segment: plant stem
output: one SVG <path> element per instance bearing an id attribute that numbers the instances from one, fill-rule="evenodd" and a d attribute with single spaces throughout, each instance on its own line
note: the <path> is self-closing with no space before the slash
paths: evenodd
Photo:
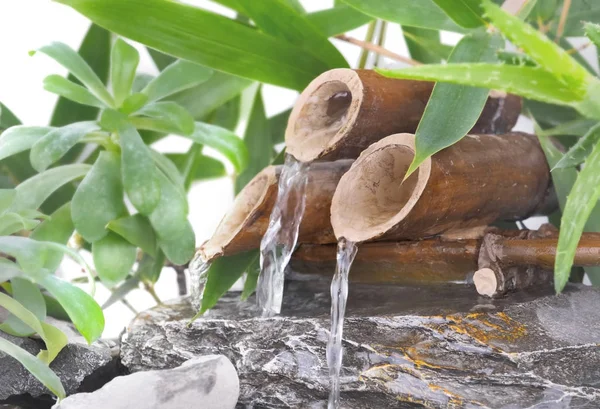
<path id="1" fill-rule="evenodd" d="M 144 283 L 145 288 L 146 290 L 152 297 L 158 305 L 162 305 L 163 304 L 161 299 L 159 298 L 154 289 L 153 285 L 152 285 L 148 283 Z"/>
<path id="2" fill-rule="evenodd" d="M 383 48 L 384 46 L 387 28 L 387 22 L 382 20 L 380 24 L 377 43 L 378 46 Z M 375 65 L 379 68 L 382 63 L 383 59 L 381 55 L 378 55 L 376 60 L 376 64 Z"/>
<path id="3" fill-rule="evenodd" d="M 421 63 L 412 59 L 400 55 L 392 52 L 386 49 L 375 44 L 356 39 L 345 35 L 339 35 L 335 37 L 335 38 L 358 46 L 394 60 L 402 62 L 411 65 L 422 65 Z"/>
<path id="4" fill-rule="evenodd" d="M 360 56 L 358 66 L 359 69 L 365 69 L 369 54 L 369 49 L 365 48 L 362 48 Z M 376 21 L 375 20 L 369 23 L 367 33 L 365 37 L 365 41 L 368 42 L 372 42 L 374 37 L 375 29 L 376 25 Z"/>
<path id="5" fill-rule="evenodd" d="M 556 35 L 555 40 L 556 43 L 560 37 L 561 38 L 563 34 L 567 18 L 571 4 L 571 0 L 565 0 L 563 6 Z"/>

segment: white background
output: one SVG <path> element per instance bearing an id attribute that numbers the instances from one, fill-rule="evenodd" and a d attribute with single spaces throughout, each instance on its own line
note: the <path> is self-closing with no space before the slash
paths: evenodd
<path id="1" fill-rule="evenodd" d="M 2 0 L 0 4 L 0 14 L 2 18 L 0 26 L 0 101 L 6 105 L 27 125 L 44 125 L 48 123 L 57 97 L 43 90 L 42 85 L 44 77 L 50 74 L 66 74 L 65 70 L 56 63 L 43 55 L 29 56 L 28 52 L 53 41 L 61 41 L 77 49 L 89 25 L 88 20 L 68 7 L 46 0 Z M 232 178 L 227 177 L 194 185 L 190 194 L 190 218 L 195 230 L 198 244 L 208 239 L 233 199 Z M 267 115 L 271 116 L 292 106 L 298 93 L 288 90 L 268 85 L 263 88 Z M 122 329 L 133 317 L 133 313 L 119 303 L 105 310 L 107 324 L 104 336 L 116 337 Z M 408 55 L 399 26 L 389 23 L 385 47 L 401 55 Z M 175 297 L 177 293 L 174 272 L 166 268 L 157 286 L 158 295 L 164 299 Z M 189 146 L 189 141 L 170 136 L 155 147 L 161 151 L 184 152 Z M 142 290 L 136 290 L 128 299 L 138 311 L 153 306 L 153 300 Z M 332 40 L 351 64 L 355 67 L 360 51 L 358 47 L 336 40 Z M 331 7 L 334 0 L 302 0 L 303 5 L 309 12 Z M 141 55 L 140 71 L 156 75 L 157 71 L 143 47 L 138 47 Z M 232 17 L 231 11 L 205 0 L 187 1 Z M 454 45 L 459 39 L 458 35 L 444 32 L 441 39 L 447 44 Z M 363 39 L 366 32 L 365 26 L 348 33 L 352 37 Z M 109 292 L 98 285 L 97 299 L 101 302 L 108 298 Z M 520 130 L 531 131 L 531 124 L 526 120 L 520 120 L 518 126 Z M 595 51 L 590 46 L 585 52 L 588 59 L 596 64 Z M 383 64 L 387 66 L 400 66 L 395 62 L 384 59 Z M 239 135 L 243 134 L 243 123 L 238 130 Z"/>

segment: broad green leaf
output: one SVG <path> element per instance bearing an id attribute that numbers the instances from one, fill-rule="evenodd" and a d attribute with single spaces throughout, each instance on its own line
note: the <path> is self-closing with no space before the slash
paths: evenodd
<path id="1" fill-rule="evenodd" d="M 162 70 L 160 74 L 148 83 L 148 84 L 141 92 L 148 96 L 150 102 L 156 101 L 185 90 L 196 86 L 208 80 L 213 74 L 213 70 L 191 62 L 183 60 L 179 60 L 171 64 Z"/>
<path id="2" fill-rule="evenodd" d="M 40 283 L 61 305 L 65 310 L 73 323 L 77 329 L 90 344 L 100 337 L 104 328 L 104 316 L 100 307 L 91 296 L 82 290 L 65 281 L 53 275 L 45 275 Z"/>
<path id="3" fill-rule="evenodd" d="M 121 112 L 125 114 L 131 114 L 137 111 L 143 107 L 148 101 L 148 97 L 144 94 L 140 92 L 133 94 L 126 98 L 123 102 L 119 110 Z"/>
<path id="4" fill-rule="evenodd" d="M 101 129 L 94 120 L 85 122 L 79 122 L 55 129 L 49 132 L 40 139 L 32 146 L 30 154 L 30 159 L 33 166 L 38 172 L 42 172 L 68 152 L 73 146 L 82 141 L 85 136 L 90 133 Z"/>
<path id="5" fill-rule="evenodd" d="M 565 37 L 576 37 L 585 35 L 584 26 L 581 22 L 586 21 L 600 24 L 600 3 L 594 0 L 576 0 L 572 1 L 566 21 L 565 28 L 563 35 Z M 560 8 L 555 8 L 555 20 L 558 21 L 558 17 L 562 11 L 562 7 Z"/>
<path id="6" fill-rule="evenodd" d="M 164 253 L 159 250 L 155 258 L 152 257 L 147 254 L 144 254 L 138 266 L 135 276 L 141 280 L 153 284 L 157 282 L 159 278 L 166 259 Z"/>
<path id="7" fill-rule="evenodd" d="M 259 250 L 251 250 L 249 251 L 226 257 L 221 257 L 213 261 L 207 273 L 207 279 L 203 294 L 200 312 L 191 320 L 195 319 L 214 306 L 217 302 L 248 269 L 256 263 L 256 259 L 260 256 Z"/>
<path id="8" fill-rule="evenodd" d="M 103 83 L 107 83 L 109 74 L 110 50 L 110 42 L 111 34 L 106 30 L 96 25 L 92 24 L 86 34 L 78 51 L 81 56 L 88 64 L 97 75 Z M 82 105 L 71 101 L 65 98 L 60 97 L 55 105 L 53 114 L 50 123 L 53 126 L 62 126 L 81 121 L 93 120 L 97 118 L 99 110 L 95 107 Z M 78 84 L 81 84 L 72 74 L 68 74 L 68 79 Z M 77 149 L 73 149 L 73 158 L 78 154 Z M 67 157 L 71 159 L 71 153 Z"/>
<path id="9" fill-rule="evenodd" d="M 108 232 L 106 226 L 111 221 L 128 213 L 123 200 L 123 186 L 121 180 L 121 173 L 120 156 L 116 153 L 104 151 L 100 155 L 89 172 L 77 188 L 72 201 L 72 219 L 77 232 L 87 241 L 92 243 L 105 237 Z"/>
<path id="10" fill-rule="evenodd" d="M 222 105 L 202 120 L 206 122 L 234 131 L 239 123 L 241 114 L 241 101 L 242 103 L 241 93 L 235 97 Z"/>
<path id="11" fill-rule="evenodd" d="M 192 140 L 197 143 L 211 147 L 223 154 L 234 166 L 238 172 L 244 169 L 248 163 L 248 150 L 244 142 L 232 132 L 224 128 L 213 125 L 200 122 L 196 122 L 194 132 L 190 135 L 180 135 Z M 151 119 L 138 117 L 134 117 L 129 120 L 139 129 L 144 129 L 164 133 L 174 133 L 178 134 L 177 130 L 172 128 L 169 124 L 162 121 Z"/>
<path id="12" fill-rule="evenodd" d="M 568 197 L 561 221 L 560 235 L 558 242 L 555 264 L 555 288 L 557 292 L 562 291 L 567 282 L 573 262 L 576 249 L 587 220 L 594 209 L 600 197 L 600 144 L 598 142 L 586 160 L 586 164 L 579 174 Z"/>
<path id="13" fill-rule="evenodd" d="M 42 47 L 38 51 L 43 53 L 55 60 L 64 67 L 97 97 L 108 106 L 114 106 L 114 100 L 98 76 L 80 55 L 66 44 L 58 42 L 54 42 L 49 45 Z"/>
<path id="14" fill-rule="evenodd" d="M 21 122 L 4 104 L 0 103 L 0 130 L 3 130 L 21 124 Z"/>
<path id="15" fill-rule="evenodd" d="M 186 190 L 184 186 L 184 178 L 180 173 L 176 165 L 172 162 L 164 155 L 152 149 L 150 149 L 153 158 L 157 166 L 179 190 L 182 196 L 186 196 Z"/>
<path id="16" fill-rule="evenodd" d="M 137 50 L 119 37 L 112 46 L 111 57 L 111 85 L 116 106 L 119 107 L 122 103 L 130 94 L 140 58 Z"/>
<path id="17" fill-rule="evenodd" d="M 143 73 L 138 73 L 135 77 L 132 86 L 132 92 L 135 93 L 141 93 L 141 91 L 156 77 L 154 76 L 149 74 Z"/>
<path id="18" fill-rule="evenodd" d="M 5 258 L 0 258 L 0 283 L 3 283 L 15 277 L 18 277 L 22 275 L 22 273 L 17 264 Z"/>
<path id="19" fill-rule="evenodd" d="M 538 0 L 535 5 L 530 15 L 533 21 L 539 21 L 544 23 L 551 19 L 557 11 L 559 4 L 559 0 Z"/>
<path id="20" fill-rule="evenodd" d="M 476 123 L 485 105 L 489 93 L 487 89 L 444 83 L 437 83 L 434 88 L 416 132 L 416 150 L 414 158 L 406 174 L 405 179 L 420 166 L 422 162 L 432 155 L 462 139 Z M 496 62 L 496 50 L 504 43 L 500 38 L 485 33 L 468 35 L 462 38 L 448 59 L 450 63 L 478 62 Z"/>
<path id="21" fill-rule="evenodd" d="M 600 25 L 598 24 L 590 23 L 588 22 L 584 24 L 585 32 L 586 36 L 593 42 L 595 46 L 600 48 Z"/>
<path id="22" fill-rule="evenodd" d="M 560 37 L 557 42 L 559 46 L 568 52 L 574 60 L 587 70 L 588 73 L 594 76 L 598 75 L 597 74 L 597 70 L 589 63 L 587 59 L 582 56 L 580 52 L 578 52 L 566 38 Z M 555 38 L 555 35 L 552 33 L 548 33 L 547 36 L 551 39 Z"/>
<path id="23" fill-rule="evenodd" d="M 282 39 L 273 37 L 230 19 L 183 3 L 160 0 L 131 0 L 124 2 L 120 0 L 58 0 L 64 4 L 69 5 L 96 23 L 115 33 L 139 42 L 162 52 L 222 71 L 252 79 L 298 90 L 302 89 L 315 77 L 327 69 L 334 68 L 316 58 L 309 52 Z"/>
<path id="24" fill-rule="evenodd" d="M 56 128 L 49 127 L 25 126 L 13 126 L 2 133 L 0 137 L 0 160 L 24 151 L 31 149 L 32 146 L 44 136 Z"/>
<path id="25" fill-rule="evenodd" d="M 19 336 L 19 333 L 13 334 L 11 324 L 15 323 L 11 318 L 17 318 L 24 325 L 31 329 L 30 333 L 38 333 L 46 345 L 47 350 L 41 350 L 37 357 L 47 364 L 51 363 L 68 342 L 67 336 L 60 330 L 48 324 L 43 323 L 40 319 L 20 302 L 0 292 L 0 305 L 12 314 L 6 322 L 0 325 L 0 330 Z M 40 302 L 44 301 L 40 294 Z"/>
<path id="26" fill-rule="evenodd" d="M 334 7 L 307 14 L 306 17 L 310 23 L 316 27 L 323 34 L 328 37 L 344 33 L 369 23 L 373 18 L 356 10 L 348 5 L 341 4 Z"/>
<path id="27" fill-rule="evenodd" d="M 520 95 L 524 97 L 549 103 L 564 105 L 576 105 L 585 99 L 586 89 L 579 83 L 571 83 L 561 80 L 542 68 L 522 66 L 515 66 L 481 63 L 470 64 L 427 65 L 396 70 L 387 70 L 377 69 L 379 73 L 389 77 L 430 81 L 436 81 L 475 86 L 485 88 L 500 90 Z"/>
<path id="28" fill-rule="evenodd" d="M 143 214 L 150 214 L 156 207 L 161 197 L 161 192 L 158 177 L 159 173 L 154 163 L 150 150 L 144 143 L 136 129 L 130 123 L 122 122 L 119 127 L 119 134 L 122 153 L 121 158 L 121 164 L 123 183 L 126 193 L 134 207 Z"/>
<path id="29" fill-rule="evenodd" d="M 98 275 L 103 283 L 109 288 L 113 287 L 125 279 L 131 271 L 136 260 L 137 248 L 119 235 L 109 232 L 106 236 L 92 244 L 92 251 L 94 263 Z"/>
<path id="30" fill-rule="evenodd" d="M 153 257 L 156 257 L 156 239 L 154 231 L 150 223 L 146 217 L 140 214 L 125 217 L 110 221 L 107 226 L 108 229 L 119 235 L 135 246 L 140 248 L 146 253 Z"/>
<path id="31" fill-rule="evenodd" d="M 70 100 L 79 104 L 100 108 L 106 107 L 106 105 L 95 96 L 86 88 L 59 75 L 54 74 L 47 76 L 44 80 L 44 88 L 45 90 Z"/>
<path id="32" fill-rule="evenodd" d="M 600 124 L 596 124 L 593 128 L 589 129 L 589 132 L 581 138 L 578 141 L 575 145 L 571 147 L 567 153 L 563 155 L 559 162 L 554 166 L 553 170 L 563 168 L 572 167 L 576 166 L 585 161 L 586 157 L 591 153 L 593 149 L 600 141 Z"/>
<path id="33" fill-rule="evenodd" d="M 12 210 L 29 209 L 38 209 L 50 195 L 60 187 L 69 182 L 82 177 L 91 169 L 91 166 L 86 164 L 73 164 L 58 167 L 47 170 L 24 181 L 15 188 L 17 194 L 16 198 L 11 207 Z"/>
<path id="34" fill-rule="evenodd" d="M 441 63 L 442 59 L 447 60 L 452 50 L 452 46 L 448 51 L 448 47 L 441 44 L 440 33 L 436 30 L 426 29 L 417 27 L 403 26 L 402 30 L 405 41 L 410 54 L 411 58 L 422 63 L 429 64 Z"/>
<path id="35" fill-rule="evenodd" d="M 46 306 L 45 301 L 38 287 L 29 280 L 17 277 L 14 277 L 11 281 L 12 298 L 23 306 L 26 306 L 28 312 L 32 314 L 38 322 L 43 321 L 46 317 Z M 0 330 L 15 336 L 30 336 L 38 330 L 20 319 L 16 315 L 12 314 L 0 325 Z"/>
<path id="36" fill-rule="evenodd" d="M 254 176 L 264 168 L 269 165 L 273 157 L 273 143 L 269 129 L 262 97 L 261 87 L 259 88 L 255 95 L 245 134 L 244 139 L 249 155 L 248 165 L 242 173 L 237 176 L 235 183 L 235 190 L 237 194 Z"/>
<path id="37" fill-rule="evenodd" d="M 53 393 L 61 399 L 65 397 L 66 393 L 58 376 L 41 360 L 30 354 L 30 353 L 1 337 L 0 338 L 0 351 L 4 352 L 18 361 L 34 376 Z"/>
<path id="38" fill-rule="evenodd" d="M 240 3 L 243 7 L 243 13 L 253 20 L 262 31 L 276 38 L 287 41 L 313 55 L 322 62 L 326 63 L 329 68 L 348 67 L 346 60 L 321 31 L 310 23 L 305 16 L 281 0 L 241 1 Z"/>
<path id="39" fill-rule="evenodd" d="M 485 21 L 482 17 L 483 11 L 480 0 L 433 0 L 452 20 L 460 26 L 466 28 L 476 28 L 485 24 Z"/>
<path id="40" fill-rule="evenodd" d="M 13 189 L 0 189 L 0 213 L 2 213 L 9 209 L 16 197 L 16 191 Z"/>
<path id="41" fill-rule="evenodd" d="M 538 124 L 546 129 L 562 125 L 563 123 L 577 120 L 584 119 L 582 115 L 573 108 L 568 106 L 561 106 L 528 99 L 523 99 L 523 111 L 528 112 L 533 116 Z"/>
<path id="42" fill-rule="evenodd" d="M 152 118 L 158 119 L 167 123 L 178 130 L 180 134 L 189 135 L 194 131 L 194 119 L 186 109 L 174 102 L 170 101 L 163 101 L 161 102 L 155 102 L 147 105 L 137 112 L 138 115 L 143 115 Z"/>
<path id="43" fill-rule="evenodd" d="M 201 120 L 207 115 L 215 110 L 238 95 L 253 82 L 246 79 L 239 77 L 219 72 L 215 72 L 206 82 L 173 95 L 168 98 L 168 99 L 177 103 L 189 111 L 196 120 Z"/>
<path id="44" fill-rule="evenodd" d="M 12 157 L 4 157 L 0 165 L 2 172 L 6 176 L 3 181 L 2 187 L 6 188 L 13 187 L 22 181 L 27 179 L 36 174 L 36 172 L 31 166 L 29 161 L 28 152 L 21 152 Z M 0 132 L 6 132 L 5 129 L 15 126 L 20 125 L 19 119 L 4 105 L 0 102 Z M 0 141 L 0 147 L 2 144 Z"/>
<path id="45" fill-rule="evenodd" d="M 522 20 L 527 20 L 528 18 L 531 14 L 536 6 L 538 2 L 537 0 L 525 0 L 525 3 L 521 5 L 516 15 Z"/>
<path id="46" fill-rule="evenodd" d="M 247 300 L 249 296 L 253 294 L 256 288 L 258 280 L 260 273 L 260 257 L 256 257 L 247 269 L 247 274 L 243 290 L 241 296 L 241 300 L 243 301 Z"/>
<path id="47" fill-rule="evenodd" d="M 127 295 L 132 291 L 139 288 L 140 279 L 136 276 L 130 278 L 125 281 L 118 287 L 113 290 L 109 298 L 102 304 L 101 308 L 104 310 L 108 308 L 118 301 L 124 300 Z"/>
<path id="48" fill-rule="evenodd" d="M 598 121 L 587 119 L 575 119 L 575 120 L 563 122 L 555 127 L 543 130 L 539 130 L 540 133 L 546 136 L 550 136 L 571 135 L 579 137 L 583 137 L 589 132 L 591 128 L 595 127 L 598 123 Z"/>
<path id="49" fill-rule="evenodd" d="M 43 270 L 49 254 L 48 247 L 42 242 L 35 241 L 25 237 L 15 236 L 0 236 L 0 251 L 14 258 L 22 271 L 29 277 L 38 281 L 45 273 Z"/>
<path id="50" fill-rule="evenodd" d="M 530 25 L 522 21 L 517 17 L 505 12 L 489 0 L 484 0 L 482 4 L 485 10 L 486 16 L 507 38 L 517 46 L 523 49 L 525 53 L 531 57 L 547 71 L 559 77 L 568 77 L 573 79 L 577 82 L 583 82 L 589 77 L 589 73 L 580 65 L 563 49 L 553 42 L 545 35 L 535 29 Z"/>
<path id="51" fill-rule="evenodd" d="M 191 223 L 187 222 L 181 225 L 180 230 L 180 234 L 178 237 L 170 238 L 158 238 L 159 245 L 166 258 L 172 263 L 176 265 L 184 265 L 191 260 L 195 253 L 195 236 Z"/>
<path id="52" fill-rule="evenodd" d="M 186 179 L 186 188 L 189 188 L 189 184 L 194 181 L 217 178 L 222 177 L 227 175 L 226 169 L 222 162 L 214 158 L 201 154 L 199 154 L 194 156 L 194 161 L 188 173 L 190 180 Z M 186 154 L 167 154 L 167 156 L 178 168 L 183 174 L 185 170 L 186 161 L 190 154 L 190 153 Z M 200 145 L 194 144 L 192 148 Z"/>
<path id="53" fill-rule="evenodd" d="M 342 0 L 347 4 L 355 8 L 361 12 L 370 16 L 407 26 L 426 28 L 437 30 L 445 30 L 457 32 L 464 32 L 464 29 L 456 24 L 437 6 L 433 0 L 405 1 L 369 0 Z"/>
<path id="54" fill-rule="evenodd" d="M 45 292 L 43 295 L 46 303 L 47 311 L 48 316 L 50 316 L 63 321 L 71 322 L 70 318 L 64 309 L 56 299 Z"/>
<path id="55" fill-rule="evenodd" d="M 176 58 L 151 48 L 147 47 L 147 49 L 151 57 L 159 71 L 162 71 L 177 60 Z"/>
<path id="56" fill-rule="evenodd" d="M 0 215 L 0 235 L 4 236 L 13 234 L 18 232 L 22 230 L 30 230 L 34 228 L 40 221 L 28 219 L 24 217 L 17 213 L 8 212 Z"/>
<path id="57" fill-rule="evenodd" d="M 497 56 L 500 62 L 512 65 L 525 66 L 535 67 L 539 65 L 530 57 L 525 54 L 518 52 L 512 52 L 504 50 L 500 50 L 497 52 Z"/>
<path id="58" fill-rule="evenodd" d="M 64 205 L 51 214 L 50 218 L 45 220 L 39 225 L 33 231 L 30 235 L 31 239 L 44 242 L 52 242 L 62 244 L 66 244 L 72 235 L 74 230 L 74 225 L 71 218 L 71 202 Z M 51 273 L 55 271 L 59 266 L 64 256 L 64 252 L 49 249 L 44 266 Z"/>

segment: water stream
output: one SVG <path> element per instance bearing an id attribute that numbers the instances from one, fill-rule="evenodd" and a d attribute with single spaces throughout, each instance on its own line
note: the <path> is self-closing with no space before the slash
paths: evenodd
<path id="1" fill-rule="evenodd" d="M 297 243 L 300 225 L 304 213 L 306 197 L 305 193 L 308 177 L 310 164 L 297 161 L 292 155 L 286 155 L 285 162 L 279 178 L 277 199 L 272 211 L 268 228 L 261 242 L 260 251 L 260 262 L 261 270 L 256 291 L 258 304 L 262 311 L 263 317 L 269 317 L 280 313 L 283 297 L 285 268 L 288 264 Z"/>
<path id="2" fill-rule="evenodd" d="M 356 243 L 341 238 L 338 243 L 336 270 L 331 285 L 331 329 L 326 352 L 327 360 L 331 382 L 331 387 L 328 405 L 328 409 L 335 409 L 339 407 L 340 393 L 340 372 L 342 365 L 342 359 L 343 353 L 342 344 L 343 328 L 348 292 L 348 275 L 358 249 Z"/>
<path id="3" fill-rule="evenodd" d="M 189 266 L 190 286 L 190 297 L 192 305 L 196 310 L 200 310 L 205 286 L 207 279 L 208 270 L 211 264 L 210 262 L 205 262 L 198 253 L 191 262 Z"/>

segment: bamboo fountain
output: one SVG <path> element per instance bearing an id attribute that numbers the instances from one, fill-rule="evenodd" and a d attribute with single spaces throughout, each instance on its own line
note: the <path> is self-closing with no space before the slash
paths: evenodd
<path id="1" fill-rule="evenodd" d="M 515 96 L 492 92 L 476 125 L 464 139 L 430 157 L 405 181 L 404 176 L 415 154 L 415 132 L 432 90 L 433 83 L 390 79 L 368 70 L 337 69 L 322 74 L 305 89 L 291 113 L 285 135 L 288 158 L 285 166 L 271 166 L 259 173 L 242 191 L 212 237 L 199 248 L 198 257 L 205 263 L 221 257 L 260 247 L 262 272 L 257 290 L 259 303 L 268 293 L 266 309 L 270 315 L 277 312 L 283 290 L 283 273 L 289 261 L 294 272 L 305 277 L 332 276 L 332 323 L 327 355 L 332 382 L 330 407 L 338 406 L 342 331 L 350 268 L 354 281 L 412 285 L 471 281 L 480 295 L 495 297 L 532 286 L 550 286 L 551 281 L 558 234 L 548 228 L 540 232 L 498 230 L 489 226 L 498 220 L 517 221 L 536 215 L 549 215 L 557 205 L 545 156 L 536 136 L 511 131 L 520 113 L 522 100 Z M 600 265 L 600 234 L 585 233 L 575 257 L 575 265 Z M 301 181 L 295 184 L 286 182 L 294 177 Z"/>

